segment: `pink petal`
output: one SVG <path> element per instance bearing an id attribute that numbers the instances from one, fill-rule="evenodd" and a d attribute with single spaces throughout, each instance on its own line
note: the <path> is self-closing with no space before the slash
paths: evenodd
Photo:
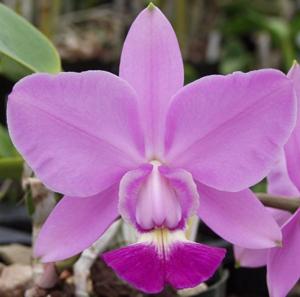
<path id="1" fill-rule="evenodd" d="M 300 109 L 298 106 L 297 113 L 297 120 L 295 128 L 288 142 L 285 146 L 285 150 L 288 172 L 290 177 L 293 182 L 300 192 L 300 173 L 299 169 L 300 163 Z M 294 85 L 297 98 L 298 105 L 300 106 L 300 66 L 296 62 L 291 69 L 288 74 L 289 79 L 290 78 Z"/>
<path id="2" fill-rule="evenodd" d="M 143 160 L 143 139 L 140 131 L 135 93 L 127 82 L 109 73 L 101 71 L 89 71 L 80 73 L 62 73 L 55 76 L 44 74 L 36 74 L 25 78 L 16 84 L 11 95 L 9 96 L 7 117 L 10 134 L 15 145 L 38 176 L 50 189 L 71 196 L 90 196 L 100 192 L 119 180 L 128 169 L 135 167 Z"/>
<path id="3" fill-rule="evenodd" d="M 273 247 L 281 243 L 281 233 L 279 228 L 272 216 L 250 190 L 245 190 L 238 192 L 223 192 L 213 189 L 202 184 L 197 184 L 200 197 L 200 205 L 198 213 L 200 217 L 213 231 L 226 240 L 241 247 L 257 249 Z"/>
<path id="4" fill-rule="evenodd" d="M 179 289 L 191 288 L 196 286 L 212 277 L 221 263 L 226 253 L 226 249 L 212 247 L 193 242 L 183 243 L 175 244 L 171 250 L 166 266 L 166 282 L 174 287 L 174 288 Z"/>
<path id="5" fill-rule="evenodd" d="M 286 164 L 283 153 L 280 156 L 280 157 L 271 171 L 267 177 L 268 181 L 268 192 L 275 195 L 279 195 L 290 196 L 298 196 L 299 192 L 291 181 L 287 173 Z M 266 265 L 267 261 L 267 256 L 269 249 L 250 249 L 242 248 L 238 246 L 234 246 L 234 251 L 235 257 L 240 266 L 245 267 L 258 267 Z M 281 227 L 292 215 L 288 212 L 270 208 L 267 208 L 274 218 Z"/>
<path id="6" fill-rule="evenodd" d="M 181 228 L 185 226 L 186 219 L 197 212 L 199 201 L 199 197 L 196 186 L 190 173 L 182 169 L 177 169 L 171 168 L 157 164 L 151 165 L 147 163 L 134 170 L 128 172 L 122 178 L 120 184 L 120 189 L 119 194 L 120 200 L 119 207 L 120 213 L 124 219 L 135 225 L 139 229 L 143 231 L 151 230 L 155 227 L 165 227 L 169 229 Z"/>
<path id="7" fill-rule="evenodd" d="M 38 236 L 34 251 L 36 257 L 42 257 L 42 262 L 52 262 L 62 260 L 70 257 L 79 253 L 94 243 L 104 232 L 118 216 L 118 186 L 115 185 L 101 193 L 91 197 L 81 198 L 65 196 L 56 206 L 44 224 Z"/>
<path id="8" fill-rule="evenodd" d="M 290 197 L 296 197 L 300 195 L 300 194 L 293 182 L 291 180 L 288 174 L 286 164 L 284 153 L 282 152 L 279 159 L 278 160 L 275 164 L 275 165 L 267 177 L 268 185 L 268 193 L 275 195 L 280 195 Z"/>
<path id="9" fill-rule="evenodd" d="M 130 224 L 130 223 L 137 226 L 136 217 L 136 212 L 137 202 L 141 186 L 144 183 L 151 172 L 153 167 L 151 164 L 145 164 L 134 170 L 128 171 L 122 178 L 120 183 L 119 192 L 119 210 L 122 217 L 125 220 Z M 150 228 L 152 225 L 152 219 L 148 221 Z"/>
<path id="10" fill-rule="evenodd" d="M 267 265 L 267 279 L 269 291 L 271 297 L 285 297 L 292 288 L 300 278 L 300 259 L 299 255 L 300 247 L 300 208 L 282 228 L 283 238 L 283 248 L 275 248 L 271 249 L 268 256 Z"/>
<path id="11" fill-rule="evenodd" d="M 220 248 L 216 248 L 190 242 L 177 242 L 170 248 L 165 258 L 159 254 L 155 245 L 139 243 L 108 252 L 102 255 L 103 258 L 107 265 L 114 269 L 119 276 L 137 288 L 147 293 L 157 293 L 163 290 L 164 286 L 168 284 L 177 289 L 191 288 L 210 278 L 215 272 L 221 263 L 225 255 L 225 250 Z"/>
<path id="12" fill-rule="evenodd" d="M 119 277 L 130 283 L 138 289 L 148 293 L 156 293 L 162 291 L 164 287 L 163 262 L 159 258 L 155 246 L 138 243 L 105 253 L 101 256 L 108 266 L 115 270 Z"/>
<path id="13" fill-rule="evenodd" d="M 125 78 L 136 91 L 138 95 L 140 111 L 143 117 L 144 127 L 146 134 L 146 141 L 147 153 L 151 156 L 161 150 L 163 133 L 164 120 L 167 106 L 171 98 L 183 85 L 183 63 L 178 43 L 174 32 L 170 23 L 158 8 L 152 7 L 144 10 L 140 13 L 132 25 L 125 41 L 122 53 L 120 67 L 120 77 Z"/>
<path id="14" fill-rule="evenodd" d="M 182 214 L 180 202 L 181 197 L 177 194 L 175 189 L 170 184 L 169 180 L 162 175 L 159 170 L 159 165 L 154 164 L 151 173 L 141 186 L 137 199 L 136 210 L 136 218 L 137 222 L 142 229 L 147 230 L 157 227 L 172 229 L 178 228 L 182 219 Z"/>
<path id="15" fill-rule="evenodd" d="M 240 247 L 236 245 L 234 247 L 234 254 L 236 261 L 240 267 L 248 267 L 253 268 L 265 266 L 267 261 L 267 254 L 269 250 L 270 249 L 249 249 Z"/>
<path id="16" fill-rule="evenodd" d="M 160 172 L 164 177 L 166 177 L 170 185 L 174 190 L 176 194 L 179 199 L 180 204 L 183 218 L 186 219 L 197 213 L 199 205 L 199 196 L 196 185 L 191 174 L 184 169 L 172 168 L 166 166 L 162 166 L 158 168 Z"/>
<path id="17" fill-rule="evenodd" d="M 269 70 L 250 71 L 249 73 L 236 73 L 226 76 L 216 75 L 203 78 L 185 87 L 174 97 L 167 115 L 166 140 L 165 147 L 166 161 L 174 166 L 183 168 L 192 173 L 193 177 L 203 184 L 225 191 L 239 191 L 261 180 L 271 169 L 281 149 L 288 137 L 294 124 L 295 116 L 295 100 L 291 83 L 284 74 L 276 70 Z"/>
<path id="18" fill-rule="evenodd" d="M 279 226 L 282 226 L 289 220 L 292 215 L 291 213 L 287 211 L 281 210 L 270 208 L 268 207 L 267 209 L 272 215 L 275 220 Z"/>
<path id="19" fill-rule="evenodd" d="M 265 266 L 267 262 L 267 255 L 269 250 L 270 252 L 270 248 L 266 249 L 249 249 L 240 247 L 235 245 L 234 248 L 234 253 L 236 261 L 238 262 L 241 267 L 256 267 Z M 275 209 L 271 208 L 266 208 L 273 217 L 280 227 L 281 226 L 292 216 L 289 212 Z"/>

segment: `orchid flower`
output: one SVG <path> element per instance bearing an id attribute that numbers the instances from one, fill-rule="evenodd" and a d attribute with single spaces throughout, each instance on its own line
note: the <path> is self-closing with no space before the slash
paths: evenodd
<path id="1" fill-rule="evenodd" d="M 300 244 L 300 209 L 296 211 L 293 215 L 286 211 L 268 208 L 269 212 L 273 215 L 276 220 L 281 227 L 283 236 L 283 247 L 279 247 L 268 249 L 259 249 L 255 250 L 242 248 L 237 246 L 234 247 L 235 256 L 240 266 L 247 267 L 258 267 L 267 265 L 267 280 L 270 297 L 285 297 L 300 278 L 300 260 L 299 256 Z M 296 126 L 288 142 L 285 147 L 285 151 L 268 176 L 268 191 L 270 194 L 279 195 L 290 197 L 300 197 L 300 182 L 298 168 L 300 153 L 300 118 L 298 109 L 298 117 Z M 288 76 L 294 83 L 297 96 L 300 100 L 300 68 L 298 64 L 294 64 L 288 74 Z"/>
<path id="2" fill-rule="evenodd" d="M 131 27 L 125 42 L 121 57 L 119 77 L 104 71 L 90 71 L 79 73 L 63 73 L 56 75 L 34 74 L 23 79 L 16 84 L 9 98 L 7 115 L 10 134 L 15 145 L 38 176 L 49 188 L 65 195 L 50 215 L 39 234 L 35 248 L 35 255 L 45 262 L 58 261 L 79 253 L 93 243 L 120 216 L 135 227 L 139 235 L 139 241 L 135 244 L 105 253 L 103 257 L 107 264 L 114 269 L 119 276 L 141 290 L 149 293 L 160 292 L 167 283 L 178 289 L 193 287 L 211 277 L 225 256 L 225 250 L 188 241 L 184 235 L 188 218 L 196 214 L 219 235 L 232 243 L 251 248 L 269 248 L 281 243 L 280 229 L 273 218 L 248 188 L 263 178 L 270 170 L 278 154 L 287 140 L 294 125 L 295 117 L 295 101 L 292 84 L 281 71 L 271 69 L 226 75 L 214 75 L 202 78 L 184 87 L 183 63 L 176 36 L 169 22 L 157 7 L 152 4 L 139 14 Z"/>

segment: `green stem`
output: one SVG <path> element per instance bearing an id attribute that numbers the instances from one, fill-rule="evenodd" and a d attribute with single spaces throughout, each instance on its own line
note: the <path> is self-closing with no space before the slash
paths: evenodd
<path id="1" fill-rule="evenodd" d="M 176 0 L 176 9 L 175 28 L 179 42 L 180 45 L 182 49 L 185 44 L 186 26 L 186 4 L 185 0 Z"/>
<path id="2" fill-rule="evenodd" d="M 294 49 L 292 43 L 290 39 L 286 39 L 281 41 L 281 45 L 283 58 L 283 65 L 285 70 L 288 71 L 292 65 L 295 58 L 295 54 Z"/>
<path id="3" fill-rule="evenodd" d="M 289 212 L 294 213 L 300 206 L 300 197 L 291 197 L 277 196 L 264 193 L 255 193 L 258 198 L 265 206 L 270 207 L 277 209 L 289 211 Z"/>
<path id="4" fill-rule="evenodd" d="M 51 41 L 53 38 L 55 25 L 57 20 L 61 5 L 60 0 L 53 0 L 50 5 L 50 3 L 44 0 L 39 3 L 39 28 Z"/>

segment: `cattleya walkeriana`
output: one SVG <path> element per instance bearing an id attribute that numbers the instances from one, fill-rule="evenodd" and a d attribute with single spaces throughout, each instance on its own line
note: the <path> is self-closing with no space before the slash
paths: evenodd
<path id="1" fill-rule="evenodd" d="M 99 238 L 119 215 L 136 228 L 139 234 L 138 243 L 105 253 L 103 258 L 121 277 L 145 292 L 159 292 L 167 283 L 178 289 L 192 287 L 212 276 L 225 255 L 225 250 L 187 241 L 184 231 L 189 217 L 196 214 L 217 233 L 230 242 L 249 248 L 269 248 L 281 243 L 280 229 L 273 218 L 247 188 L 262 179 L 269 171 L 292 130 L 295 119 L 295 101 L 292 84 L 281 71 L 271 69 L 226 75 L 211 75 L 183 87 L 183 64 L 176 36 L 169 22 L 157 7 L 151 5 L 140 13 L 132 25 L 124 44 L 121 57 L 119 77 L 104 71 L 90 71 L 79 73 L 62 73 L 57 75 L 35 74 L 27 77 L 18 82 L 9 97 L 7 115 L 9 129 L 13 142 L 40 179 L 51 189 L 65 195 L 53 211 L 40 232 L 35 248 L 35 254 L 45 262 L 61 260 L 81 252 Z"/>
<path id="2" fill-rule="evenodd" d="M 267 265 L 267 280 L 270 297 L 285 297 L 299 279 L 300 275 L 300 260 L 299 256 L 300 244 L 300 208 L 293 214 L 286 211 L 269 208 L 268 211 L 273 215 L 275 219 L 281 227 L 283 238 L 283 246 L 281 247 L 255 250 L 244 248 L 237 246 L 234 247 L 235 256 L 240 266 L 247 267 L 258 267 Z M 280 158 L 276 163 L 267 178 L 268 182 L 268 192 L 272 194 L 295 198 L 300 196 L 300 177 L 299 173 L 300 155 L 300 116 L 298 107 L 298 114 L 295 128 L 288 141 Z M 288 73 L 288 77 L 293 81 L 295 88 L 299 107 L 300 99 L 300 67 L 296 62 Z"/>

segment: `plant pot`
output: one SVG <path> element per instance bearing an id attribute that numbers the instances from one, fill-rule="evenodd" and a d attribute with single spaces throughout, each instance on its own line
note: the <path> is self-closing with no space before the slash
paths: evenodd
<path id="1" fill-rule="evenodd" d="M 266 267 L 254 268 L 244 268 L 242 267 L 238 268 L 236 267 L 232 245 L 229 246 L 231 247 L 227 249 L 227 254 L 224 263 L 225 268 L 229 270 L 230 276 L 227 285 L 227 291 L 228 295 L 232 296 L 247 297 L 263 297 L 268 296 L 268 291 L 266 281 Z"/>
<path id="2" fill-rule="evenodd" d="M 268 296 L 268 292 L 266 282 L 266 267 L 258 268 L 234 268 L 232 264 L 232 268 L 230 270 L 230 278 L 228 284 L 228 294 L 243 297 L 263 297 Z"/>
<path id="3" fill-rule="evenodd" d="M 4 244 L 17 243 L 29 245 L 31 244 L 31 222 L 26 210 L 24 206 L 18 206 L 14 204 L 0 203 L 0 244 Z"/>
<path id="4" fill-rule="evenodd" d="M 28 233 L 10 228 L 0 226 L 0 245 L 4 245 L 8 244 L 17 243 L 27 245 L 31 245 L 31 235 Z"/>
<path id="5" fill-rule="evenodd" d="M 225 297 L 227 292 L 227 282 L 229 275 L 229 271 L 226 269 L 221 269 L 216 272 L 214 276 L 204 284 L 204 283 L 194 288 L 188 289 L 180 290 L 176 296 L 185 297 Z"/>
<path id="6" fill-rule="evenodd" d="M 229 277 L 229 271 L 227 270 L 220 270 L 215 276 L 216 280 L 210 285 L 209 285 L 208 289 L 203 292 L 193 296 L 194 297 L 225 297 L 226 295 L 227 281 Z"/>

